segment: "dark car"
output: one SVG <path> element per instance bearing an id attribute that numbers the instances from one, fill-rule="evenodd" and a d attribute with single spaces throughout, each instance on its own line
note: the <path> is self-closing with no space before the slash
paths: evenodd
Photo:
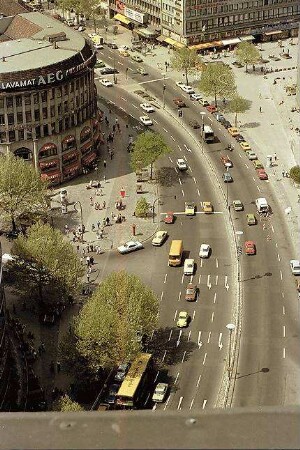
<path id="1" fill-rule="evenodd" d="M 232 124 L 230 122 L 226 120 L 226 121 L 221 124 L 227 129 L 232 127 Z"/>
<path id="2" fill-rule="evenodd" d="M 101 69 L 100 72 L 102 75 L 109 74 L 114 74 L 119 73 L 117 69 L 108 67 L 105 67 Z"/>
<path id="3" fill-rule="evenodd" d="M 130 367 L 130 363 L 123 363 L 118 366 L 117 371 L 114 378 L 116 382 L 117 381 L 119 382 L 123 381 Z"/>
<path id="4" fill-rule="evenodd" d="M 114 49 L 118 49 L 118 47 L 116 43 L 107 43 L 107 46 L 110 48 Z"/>
<path id="5" fill-rule="evenodd" d="M 201 128 L 200 127 L 199 121 L 198 123 L 196 120 L 193 120 L 189 122 L 189 124 L 192 128 L 197 129 Z"/>
<path id="6" fill-rule="evenodd" d="M 244 142 L 242 141 L 246 142 L 246 141 L 242 135 L 241 134 L 237 134 L 239 135 L 235 136 L 235 139 L 239 142 Z"/>
<path id="7" fill-rule="evenodd" d="M 105 399 L 105 402 L 111 405 L 113 405 L 114 404 L 116 400 L 116 396 L 118 392 L 120 385 L 118 384 L 113 384 L 109 386 L 109 388 L 108 393 Z"/>
<path id="8" fill-rule="evenodd" d="M 178 108 L 186 107 L 186 105 L 184 101 L 179 97 L 177 97 L 173 99 L 173 101 Z"/>

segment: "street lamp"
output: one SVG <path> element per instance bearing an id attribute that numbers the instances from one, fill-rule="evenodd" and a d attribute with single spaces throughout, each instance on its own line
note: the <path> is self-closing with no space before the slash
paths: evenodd
<path id="1" fill-rule="evenodd" d="M 200 112 L 201 118 L 201 150 L 203 154 L 204 150 L 204 144 L 203 140 L 204 132 L 204 117 L 206 114 L 206 113 L 202 111 Z"/>
<path id="2" fill-rule="evenodd" d="M 153 217 L 152 215 L 153 220 L 153 224 L 155 221 L 155 206 L 156 202 L 160 200 L 163 197 L 165 198 L 170 197 L 174 197 L 175 201 L 176 199 L 176 195 L 164 195 L 162 196 L 160 196 L 156 198 L 155 199 L 153 202 L 152 207 Z"/>
<path id="3" fill-rule="evenodd" d="M 229 182 L 227 179 L 226 186 L 226 206 L 228 210 L 229 208 L 228 194 L 229 192 Z M 226 168 L 227 173 L 229 173 L 229 167 Z"/>
<path id="4" fill-rule="evenodd" d="M 231 378 L 231 356 L 232 338 L 232 332 L 234 331 L 235 327 L 235 325 L 231 323 L 230 323 L 226 325 L 226 327 L 229 331 L 229 341 L 228 358 L 228 371 L 229 381 Z"/>
<path id="5" fill-rule="evenodd" d="M 165 107 L 165 92 L 166 88 L 165 79 L 166 73 L 162 73 L 163 77 L 163 110 Z"/>
<path id="6" fill-rule="evenodd" d="M 83 244 L 83 217 L 82 206 L 80 201 L 76 201 L 74 204 L 74 208 L 77 213 L 79 211 L 76 208 L 76 204 L 79 204 L 80 209 L 80 213 L 81 227 L 81 241 Z"/>
<path id="7" fill-rule="evenodd" d="M 235 233 L 237 237 L 237 252 L 238 270 L 238 282 L 240 282 L 240 257 L 242 253 L 242 249 L 240 245 L 240 238 L 243 234 L 243 231 L 236 231 Z"/>

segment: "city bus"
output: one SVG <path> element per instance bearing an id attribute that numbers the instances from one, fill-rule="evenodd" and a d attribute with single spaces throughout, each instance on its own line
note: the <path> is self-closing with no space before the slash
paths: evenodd
<path id="1" fill-rule="evenodd" d="M 183 249 L 183 241 L 181 240 L 172 240 L 170 249 L 169 254 L 169 258 L 168 265 L 171 266 L 177 266 L 181 265 Z"/>
<path id="2" fill-rule="evenodd" d="M 141 353 L 133 362 L 118 391 L 116 398 L 116 405 L 120 407 L 127 408 L 132 408 L 140 406 L 148 391 L 147 388 L 149 377 L 151 373 L 152 361 L 152 354 L 145 353 Z"/>

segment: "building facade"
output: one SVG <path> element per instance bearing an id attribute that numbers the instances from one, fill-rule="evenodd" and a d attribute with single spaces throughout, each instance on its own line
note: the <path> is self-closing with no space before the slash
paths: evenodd
<path id="1" fill-rule="evenodd" d="M 97 107 L 97 94 L 94 82 L 94 66 L 96 57 L 90 45 L 81 34 L 62 24 L 57 20 L 37 12 L 30 12 L 0 19 L 0 54 L 3 55 L 0 64 L 0 152 L 5 154 L 10 152 L 31 162 L 44 178 L 55 185 L 79 174 L 94 163 L 101 142 L 100 119 Z"/>
<path id="2" fill-rule="evenodd" d="M 162 35 L 184 45 L 192 45 L 248 35 L 253 35 L 261 40 L 270 40 L 274 36 L 281 38 L 298 35 L 298 23 L 300 19 L 300 4 L 299 0 L 183 0 L 109 0 L 111 15 L 119 12 L 127 18 L 131 19 L 125 11 L 129 9 L 140 13 L 147 14 L 148 23 L 159 29 Z"/>

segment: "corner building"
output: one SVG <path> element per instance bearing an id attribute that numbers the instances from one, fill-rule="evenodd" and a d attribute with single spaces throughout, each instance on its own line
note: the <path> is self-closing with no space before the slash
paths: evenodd
<path id="1" fill-rule="evenodd" d="M 101 141 L 99 112 L 97 108 L 97 94 L 94 82 L 94 67 L 96 56 L 90 45 L 81 34 L 64 25 L 57 20 L 37 12 L 30 12 L 0 19 L 0 116 L 0 152 L 13 154 L 31 162 L 39 173 L 53 184 L 58 184 L 79 174 L 94 163 Z"/>

